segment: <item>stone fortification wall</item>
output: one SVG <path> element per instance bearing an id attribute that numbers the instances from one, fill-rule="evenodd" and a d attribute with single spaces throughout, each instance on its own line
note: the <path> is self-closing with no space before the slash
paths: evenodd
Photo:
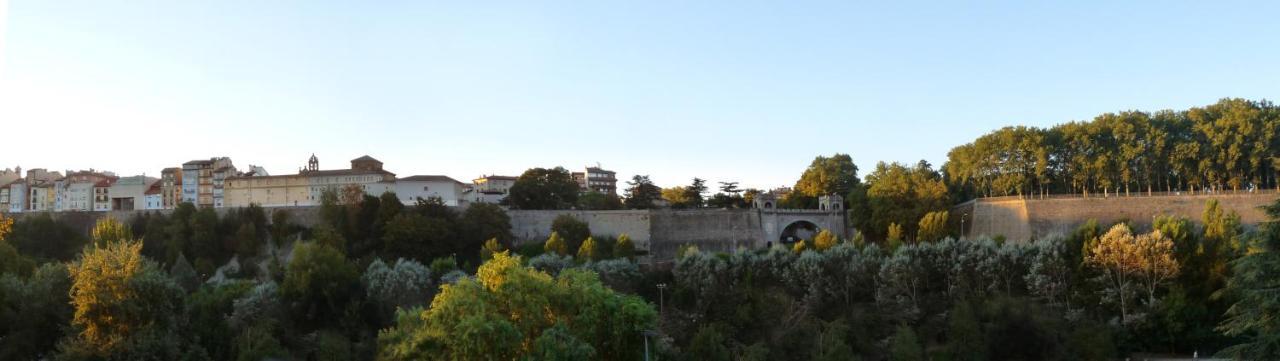
<path id="1" fill-rule="evenodd" d="M 1212 199 L 1218 200 L 1224 209 L 1236 212 L 1248 228 L 1266 220 L 1266 216 L 1260 207 L 1273 203 L 1277 199 L 1275 194 L 1242 193 L 1238 194 L 1222 193 L 1218 194 L 1112 197 L 1029 199 L 1008 199 L 978 200 L 957 206 L 953 211 L 967 213 L 964 232 L 970 237 L 1003 235 L 1010 240 L 1024 240 L 1071 232 L 1077 226 L 1091 219 L 1095 219 L 1103 225 L 1123 221 L 1129 221 L 1139 228 L 1149 227 L 1156 216 L 1169 215 L 1185 217 L 1197 224 L 1201 221 L 1205 203 Z"/>

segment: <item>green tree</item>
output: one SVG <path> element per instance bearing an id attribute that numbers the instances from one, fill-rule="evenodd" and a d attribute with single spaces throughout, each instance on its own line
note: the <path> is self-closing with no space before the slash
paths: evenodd
<path id="1" fill-rule="evenodd" d="M 608 194 L 597 192 L 593 190 L 581 194 L 578 199 L 577 209 L 586 210 L 618 210 L 623 208 L 622 199 L 615 194 Z"/>
<path id="2" fill-rule="evenodd" d="M 910 167 L 896 163 L 888 164 L 880 162 L 872 173 L 867 176 L 867 202 L 870 212 L 869 227 L 864 229 L 864 233 L 889 238 L 884 234 L 878 234 L 879 230 L 885 230 L 891 222 L 904 227 L 904 234 L 915 234 L 917 222 L 930 212 L 947 210 L 948 204 L 947 189 L 940 176 L 924 161 L 914 167 Z"/>
<path id="3" fill-rule="evenodd" d="M 522 265 L 519 257 L 502 252 L 480 267 L 474 279 L 467 278 L 442 287 L 429 310 L 409 310 L 401 313 L 395 326 L 379 333 L 379 359 L 400 360 L 431 358 L 454 359 L 523 359 L 536 352 L 547 352 L 549 342 L 569 336 L 577 340 L 563 344 L 580 357 L 591 346 L 597 359 L 636 359 L 644 352 L 641 331 L 652 329 L 656 321 L 656 312 L 651 305 L 634 296 L 618 294 L 604 286 L 592 272 L 573 269 L 565 270 L 555 277 Z"/>
<path id="4" fill-rule="evenodd" d="M 1224 319 L 1217 329 L 1225 335 L 1236 338 L 1240 342 L 1221 351 L 1219 356 L 1248 360 L 1280 359 L 1280 314 L 1280 300 L 1276 290 L 1280 288 L 1280 278 L 1275 277 L 1280 271 L 1280 221 L 1280 201 L 1265 207 L 1270 222 L 1263 223 L 1265 230 L 1261 238 L 1252 243 L 1249 252 L 1234 263 L 1233 272 L 1226 286 L 1230 293 L 1236 296 L 1236 300 L 1227 311 Z"/>
<path id="5" fill-rule="evenodd" d="M 158 352 L 174 359 L 179 353 L 171 347 L 152 348 L 143 346 L 157 346 L 148 339 L 172 333 L 177 328 L 183 290 L 153 262 L 141 257 L 141 242 L 125 240 L 88 249 L 80 258 L 68 267 L 71 282 L 70 301 L 74 308 L 72 324 L 78 334 L 67 340 L 69 354 L 84 353 L 101 357 L 137 358 L 141 355 L 154 355 Z"/>
<path id="6" fill-rule="evenodd" d="M 708 325 L 700 327 L 691 340 L 688 352 L 693 359 L 702 360 L 728 361 L 733 359 L 730 349 L 726 346 L 726 337 L 713 325 Z"/>
<path id="7" fill-rule="evenodd" d="M 583 261 L 597 261 L 603 259 L 600 249 L 593 237 L 587 237 L 582 243 L 577 252 L 577 258 Z"/>
<path id="8" fill-rule="evenodd" d="M 947 338 L 947 349 L 951 360 L 961 361 L 970 360 L 979 361 L 988 359 L 985 350 L 987 344 L 977 316 L 967 302 L 962 301 L 956 303 L 949 315 Z"/>
<path id="9" fill-rule="evenodd" d="M 627 183 L 629 186 L 626 191 L 626 195 L 624 203 L 627 208 L 634 209 L 651 209 L 656 207 L 655 203 L 663 198 L 662 189 L 653 183 L 647 175 L 635 175 L 632 180 Z"/>
<path id="10" fill-rule="evenodd" d="M 34 360 L 46 356 L 58 340 L 62 338 L 72 317 L 73 311 L 69 298 L 70 279 L 66 265 L 51 262 L 42 265 L 34 270 L 29 278 L 23 279 L 12 274 L 0 275 L 0 359 L 9 360 L 29 359 Z"/>
<path id="11" fill-rule="evenodd" d="M 587 223 L 579 220 L 570 215 L 565 214 L 556 217 L 552 222 L 551 231 L 563 237 L 569 250 L 577 250 L 586 239 L 591 236 L 591 231 Z"/>
<path id="12" fill-rule="evenodd" d="M 948 211 L 937 211 L 927 213 L 924 217 L 920 219 L 916 239 L 920 242 L 936 242 L 946 237 L 946 226 L 948 218 Z"/>
<path id="13" fill-rule="evenodd" d="M 360 275 L 355 266 L 346 260 L 343 253 L 329 246 L 309 242 L 299 244 L 295 246 L 280 289 L 281 295 L 287 304 L 291 306 L 294 317 L 305 329 L 314 329 L 325 326 L 336 326 L 349 303 L 359 301 L 360 289 Z"/>
<path id="14" fill-rule="evenodd" d="M 572 178 L 570 172 L 562 167 L 548 168 L 535 168 L 525 171 L 514 183 L 504 201 L 516 209 L 567 209 L 576 204 L 579 192 L 579 186 Z"/>
<path id="15" fill-rule="evenodd" d="M 830 194 L 848 194 L 860 182 L 857 175 L 858 169 L 849 155 L 837 153 L 830 157 L 820 156 L 815 158 L 801 176 L 793 190 L 805 196 L 814 197 Z"/>
<path id="16" fill-rule="evenodd" d="M 627 234 L 619 234 L 616 245 L 613 248 L 613 258 L 619 258 L 630 259 L 635 256 L 635 252 L 636 252 L 634 243 Z"/>
<path id="17" fill-rule="evenodd" d="M 827 229 L 823 229 L 814 236 L 814 248 L 819 251 L 824 251 L 836 246 L 839 242 L 839 238 Z"/>
<path id="18" fill-rule="evenodd" d="M 558 233 L 559 232 L 552 231 L 551 235 L 544 244 L 544 251 L 547 253 L 552 253 L 562 255 L 568 255 L 568 247 L 566 243 Z"/>
<path id="19" fill-rule="evenodd" d="M 429 260 L 437 257 L 450 256 L 459 251 L 460 247 L 456 247 L 456 240 L 453 229 L 447 220 L 436 218 L 431 218 L 415 213 L 402 213 L 391 220 L 386 227 L 384 238 L 384 253 L 421 261 Z"/>
<path id="20" fill-rule="evenodd" d="M 495 238 L 492 238 L 485 242 L 481 250 L 481 260 L 486 260 L 491 259 L 493 254 L 500 252 L 505 251 L 505 247 Z"/>
<path id="21" fill-rule="evenodd" d="M 691 192 L 689 192 L 687 187 L 683 186 L 676 186 L 678 187 L 663 188 L 661 192 L 663 201 L 664 199 L 672 208 L 681 209 L 694 207 L 694 200 L 690 196 Z"/>
<path id="22" fill-rule="evenodd" d="M 895 361 L 921 361 L 925 360 L 923 348 L 918 339 L 915 332 L 908 325 L 900 325 L 891 340 L 890 349 L 890 355 L 889 359 Z"/>
<path id="23" fill-rule="evenodd" d="M 497 205 L 482 203 L 478 203 L 470 206 L 464 211 L 458 222 L 463 242 L 459 247 L 458 253 L 465 255 L 465 259 L 473 259 L 488 240 L 494 240 L 504 247 L 513 239 L 511 232 L 511 221 L 506 211 Z"/>

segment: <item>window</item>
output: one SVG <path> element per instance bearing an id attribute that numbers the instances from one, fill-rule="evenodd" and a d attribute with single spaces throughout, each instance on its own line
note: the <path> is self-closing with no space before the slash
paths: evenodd
<path id="1" fill-rule="evenodd" d="M 428 186 L 423 186 L 423 190 L 424 192 L 428 191 Z"/>

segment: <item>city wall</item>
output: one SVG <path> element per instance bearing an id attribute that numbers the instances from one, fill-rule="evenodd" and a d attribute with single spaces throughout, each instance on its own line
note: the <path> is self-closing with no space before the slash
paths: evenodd
<path id="1" fill-rule="evenodd" d="M 640 250 L 646 250 L 657 260 L 670 260 L 681 245 L 690 244 L 706 251 L 732 252 L 742 248 L 760 248 L 770 244 L 769 240 L 776 238 L 781 229 L 792 222 L 804 220 L 832 230 L 843 237 L 848 237 L 843 213 L 813 211 L 738 209 L 708 209 L 704 210 L 628 210 L 606 211 L 544 210 L 509 210 L 515 244 L 541 242 L 549 237 L 552 222 L 560 215 L 568 215 L 587 223 L 594 235 L 609 236 L 628 235 Z M 173 210 L 154 210 L 149 211 L 73 212 L 51 212 L 50 216 L 88 234 L 97 220 L 104 217 L 110 217 L 126 222 L 136 214 L 151 212 L 170 214 Z M 316 225 L 320 220 L 319 207 L 266 207 L 268 215 L 280 208 L 289 211 L 291 222 L 308 227 Z M 36 216 L 41 213 L 19 213 L 8 215 L 17 219 Z M 220 217 L 232 209 L 217 209 Z"/>
<path id="2" fill-rule="evenodd" d="M 1240 215 L 1242 223 L 1251 228 L 1267 218 L 1261 207 L 1276 201 L 1276 194 L 1241 193 L 1237 194 L 1219 194 L 1111 197 L 1029 199 L 1000 198 L 996 199 L 981 199 L 964 203 L 953 208 L 952 213 L 963 218 L 963 233 L 970 237 L 1002 235 L 1010 240 L 1025 240 L 1072 232 L 1080 224 L 1093 219 L 1104 225 L 1122 221 L 1129 221 L 1139 228 L 1148 228 L 1156 216 L 1169 215 L 1184 217 L 1200 225 L 1205 203 L 1216 198 L 1224 209 L 1233 211 Z"/>

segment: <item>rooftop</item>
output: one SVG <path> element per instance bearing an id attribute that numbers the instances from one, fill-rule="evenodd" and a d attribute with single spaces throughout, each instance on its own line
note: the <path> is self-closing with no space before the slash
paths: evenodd
<path id="1" fill-rule="evenodd" d="M 463 184 L 463 183 L 452 178 L 447 176 L 441 175 L 416 175 L 412 176 L 403 178 L 399 178 L 398 181 L 422 181 L 449 182 L 453 182 L 459 184 Z"/>

